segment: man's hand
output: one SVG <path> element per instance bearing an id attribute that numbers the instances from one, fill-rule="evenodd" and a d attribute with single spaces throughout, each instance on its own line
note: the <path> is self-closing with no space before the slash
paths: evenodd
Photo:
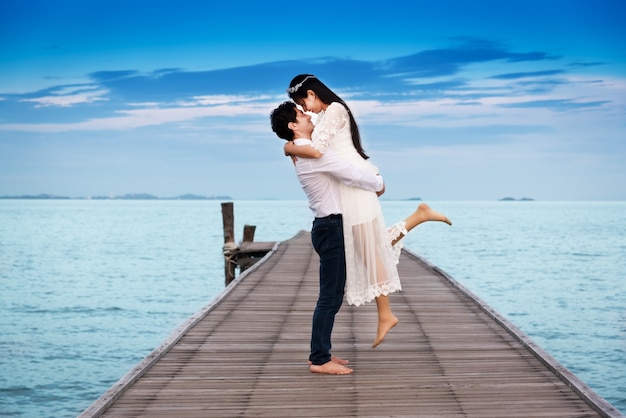
<path id="1" fill-rule="evenodd" d="M 297 157 L 292 154 L 288 151 L 288 146 L 293 145 L 293 142 L 291 141 L 287 141 L 284 146 L 284 154 L 292 159 L 293 164 L 295 165 L 297 160 Z"/>
<path id="2" fill-rule="evenodd" d="M 383 193 L 384 195 L 385 190 L 385 186 L 383 182 L 383 187 L 381 191 L 376 192 L 377 196 L 380 197 Z"/>
<path id="3" fill-rule="evenodd" d="M 284 145 L 284 150 L 285 156 L 288 156 L 293 157 L 289 150 L 289 147 L 293 145 L 293 142 L 291 141 L 287 141 Z"/>

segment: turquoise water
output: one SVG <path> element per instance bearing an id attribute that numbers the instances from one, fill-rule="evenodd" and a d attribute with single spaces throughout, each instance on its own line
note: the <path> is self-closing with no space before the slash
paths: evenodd
<path id="1" fill-rule="evenodd" d="M 72 417 L 78 415 L 160 343 L 189 316 L 210 302 L 223 289 L 222 226 L 220 201 L 50 201 L 0 200 L 0 416 L 30 417 Z M 453 220 L 452 228 L 438 222 L 420 226 L 405 238 L 405 245 L 451 275 L 529 335 L 538 344 L 621 411 L 626 409 L 626 202 L 428 202 Z M 244 224 L 257 225 L 255 241 L 281 241 L 310 226 L 310 215 L 305 201 L 235 201 L 236 237 L 240 239 Z M 415 202 L 381 202 L 388 223 L 404 218 L 415 207 Z"/>

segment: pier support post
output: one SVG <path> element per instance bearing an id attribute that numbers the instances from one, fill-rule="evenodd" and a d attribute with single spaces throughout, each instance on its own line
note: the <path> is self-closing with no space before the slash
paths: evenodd
<path id="1" fill-rule="evenodd" d="M 225 284 L 227 286 L 235 279 L 236 269 L 238 267 L 241 273 L 253 265 L 274 248 L 275 242 L 267 242 L 255 243 L 254 238 L 256 226 L 252 225 L 244 225 L 243 236 L 242 242 L 238 245 L 235 243 L 233 202 L 225 202 L 221 204 L 222 208 L 224 239 L 223 254 L 224 258 Z"/>
<path id="2" fill-rule="evenodd" d="M 234 237 L 234 217 L 233 202 L 225 202 L 221 204 L 222 210 L 223 226 L 224 242 L 223 251 L 225 267 L 225 285 L 228 285 L 235 277 L 235 269 L 237 265 L 233 258 L 235 256 L 237 248 Z"/>
<path id="3" fill-rule="evenodd" d="M 252 225 L 244 225 L 243 238 L 242 242 L 243 241 L 244 243 L 248 242 L 252 242 L 254 241 L 254 237 L 256 226 Z"/>

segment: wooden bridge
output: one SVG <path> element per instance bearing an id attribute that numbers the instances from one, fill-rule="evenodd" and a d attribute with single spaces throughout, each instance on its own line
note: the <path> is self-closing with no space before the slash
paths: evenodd
<path id="1" fill-rule="evenodd" d="M 169 338 L 85 411 L 80 417 L 400 417 L 619 417 L 623 415 L 509 323 L 444 273 L 408 251 L 403 251 L 399 265 L 403 291 L 391 296 L 392 306 L 400 321 L 378 348 L 370 348 L 376 329 L 376 304 L 353 307 L 344 304 L 337 318 L 333 336 L 333 354 L 349 360 L 354 371 L 351 375 L 334 376 L 309 373 L 307 364 L 312 314 L 317 296 L 319 260 L 310 243 L 310 233 L 300 232 L 290 240 L 280 243 L 258 263 L 234 280 L 218 298 L 175 331 Z"/>

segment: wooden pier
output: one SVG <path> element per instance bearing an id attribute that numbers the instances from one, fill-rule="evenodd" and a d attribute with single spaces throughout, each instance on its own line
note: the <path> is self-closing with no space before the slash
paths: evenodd
<path id="1" fill-rule="evenodd" d="M 505 320 L 447 275 L 410 252 L 404 250 L 398 265 L 404 291 L 391 295 L 392 306 L 400 321 L 378 348 L 370 348 L 376 329 L 376 309 L 374 303 L 356 307 L 344 305 L 337 318 L 333 336 L 333 354 L 350 360 L 354 373 L 342 377 L 309 373 L 307 365 L 312 311 L 317 297 L 319 260 L 311 245 L 309 232 L 300 232 L 293 238 L 279 244 L 265 257 L 234 280 L 218 298 L 183 324 L 162 344 L 86 410 L 80 417 L 399 417 L 624 417 L 617 410 Z"/>

